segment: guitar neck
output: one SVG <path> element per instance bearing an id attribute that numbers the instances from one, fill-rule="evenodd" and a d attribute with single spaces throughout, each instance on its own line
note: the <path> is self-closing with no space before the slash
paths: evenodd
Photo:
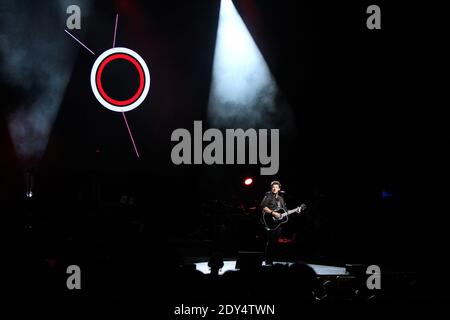
<path id="1" fill-rule="evenodd" d="M 291 214 L 296 212 L 298 210 L 296 209 L 291 209 L 293 210 L 289 210 L 281 216 L 284 216 L 282 217 L 287 216 Z"/>

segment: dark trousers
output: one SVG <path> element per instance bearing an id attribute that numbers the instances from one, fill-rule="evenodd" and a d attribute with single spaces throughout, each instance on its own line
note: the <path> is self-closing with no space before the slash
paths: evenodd
<path id="1" fill-rule="evenodd" d="M 265 255 L 265 259 L 266 263 L 273 263 L 273 260 L 276 255 L 276 254 L 278 247 L 278 240 L 280 236 L 282 231 L 282 227 L 280 227 L 274 230 L 267 230 L 266 233 L 266 240 Z"/>

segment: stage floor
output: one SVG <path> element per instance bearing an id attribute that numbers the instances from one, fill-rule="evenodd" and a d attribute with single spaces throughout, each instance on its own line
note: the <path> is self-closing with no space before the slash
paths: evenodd
<path id="1" fill-rule="evenodd" d="M 326 265 L 308 264 L 309 266 L 313 268 L 317 275 L 323 276 L 326 275 L 348 275 L 345 267 L 330 266 Z M 224 261 L 224 265 L 219 274 L 223 274 L 224 272 L 236 270 L 235 268 L 236 264 L 236 260 L 228 260 Z M 199 262 L 195 263 L 196 269 L 200 271 L 205 274 L 211 273 L 207 262 Z M 276 262 L 275 260 L 274 264 L 290 265 L 294 263 L 291 262 Z M 264 267 L 264 263 L 261 265 Z"/>

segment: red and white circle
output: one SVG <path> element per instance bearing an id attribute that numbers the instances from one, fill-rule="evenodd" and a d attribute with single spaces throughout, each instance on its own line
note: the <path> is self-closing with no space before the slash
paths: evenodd
<path id="1" fill-rule="evenodd" d="M 95 61 L 91 71 L 90 81 L 92 90 L 96 98 L 103 106 L 112 111 L 119 112 L 126 112 L 137 108 L 144 100 L 149 92 L 150 82 L 150 74 L 146 64 L 139 54 L 127 48 L 120 47 L 116 47 L 103 52 Z M 102 74 L 105 67 L 108 63 L 117 59 L 123 59 L 132 63 L 138 71 L 139 77 L 139 85 L 135 94 L 127 100 L 117 100 L 110 97 L 103 88 L 102 81 Z"/>

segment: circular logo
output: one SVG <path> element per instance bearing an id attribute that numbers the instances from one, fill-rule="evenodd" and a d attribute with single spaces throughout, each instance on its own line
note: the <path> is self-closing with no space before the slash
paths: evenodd
<path id="1" fill-rule="evenodd" d="M 146 64 L 139 54 L 127 48 L 120 47 L 116 47 L 103 52 L 95 61 L 91 71 L 90 81 L 92 90 L 96 98 L 103 106 L 112 111 L 119 112 L 126 112 L 137 108 L 145 99 L 148 93 L 150 85 L 150 74 Z M 117 100 L 110 97 L 105 91 L 102 84 L 102 74 L 104 69 L 108 63 L 117 59 L 123 59 L 132 63 L 138 72 L 139 76 L 139 85 L 137 90 L 133 96 L 125 100 Z"/>

